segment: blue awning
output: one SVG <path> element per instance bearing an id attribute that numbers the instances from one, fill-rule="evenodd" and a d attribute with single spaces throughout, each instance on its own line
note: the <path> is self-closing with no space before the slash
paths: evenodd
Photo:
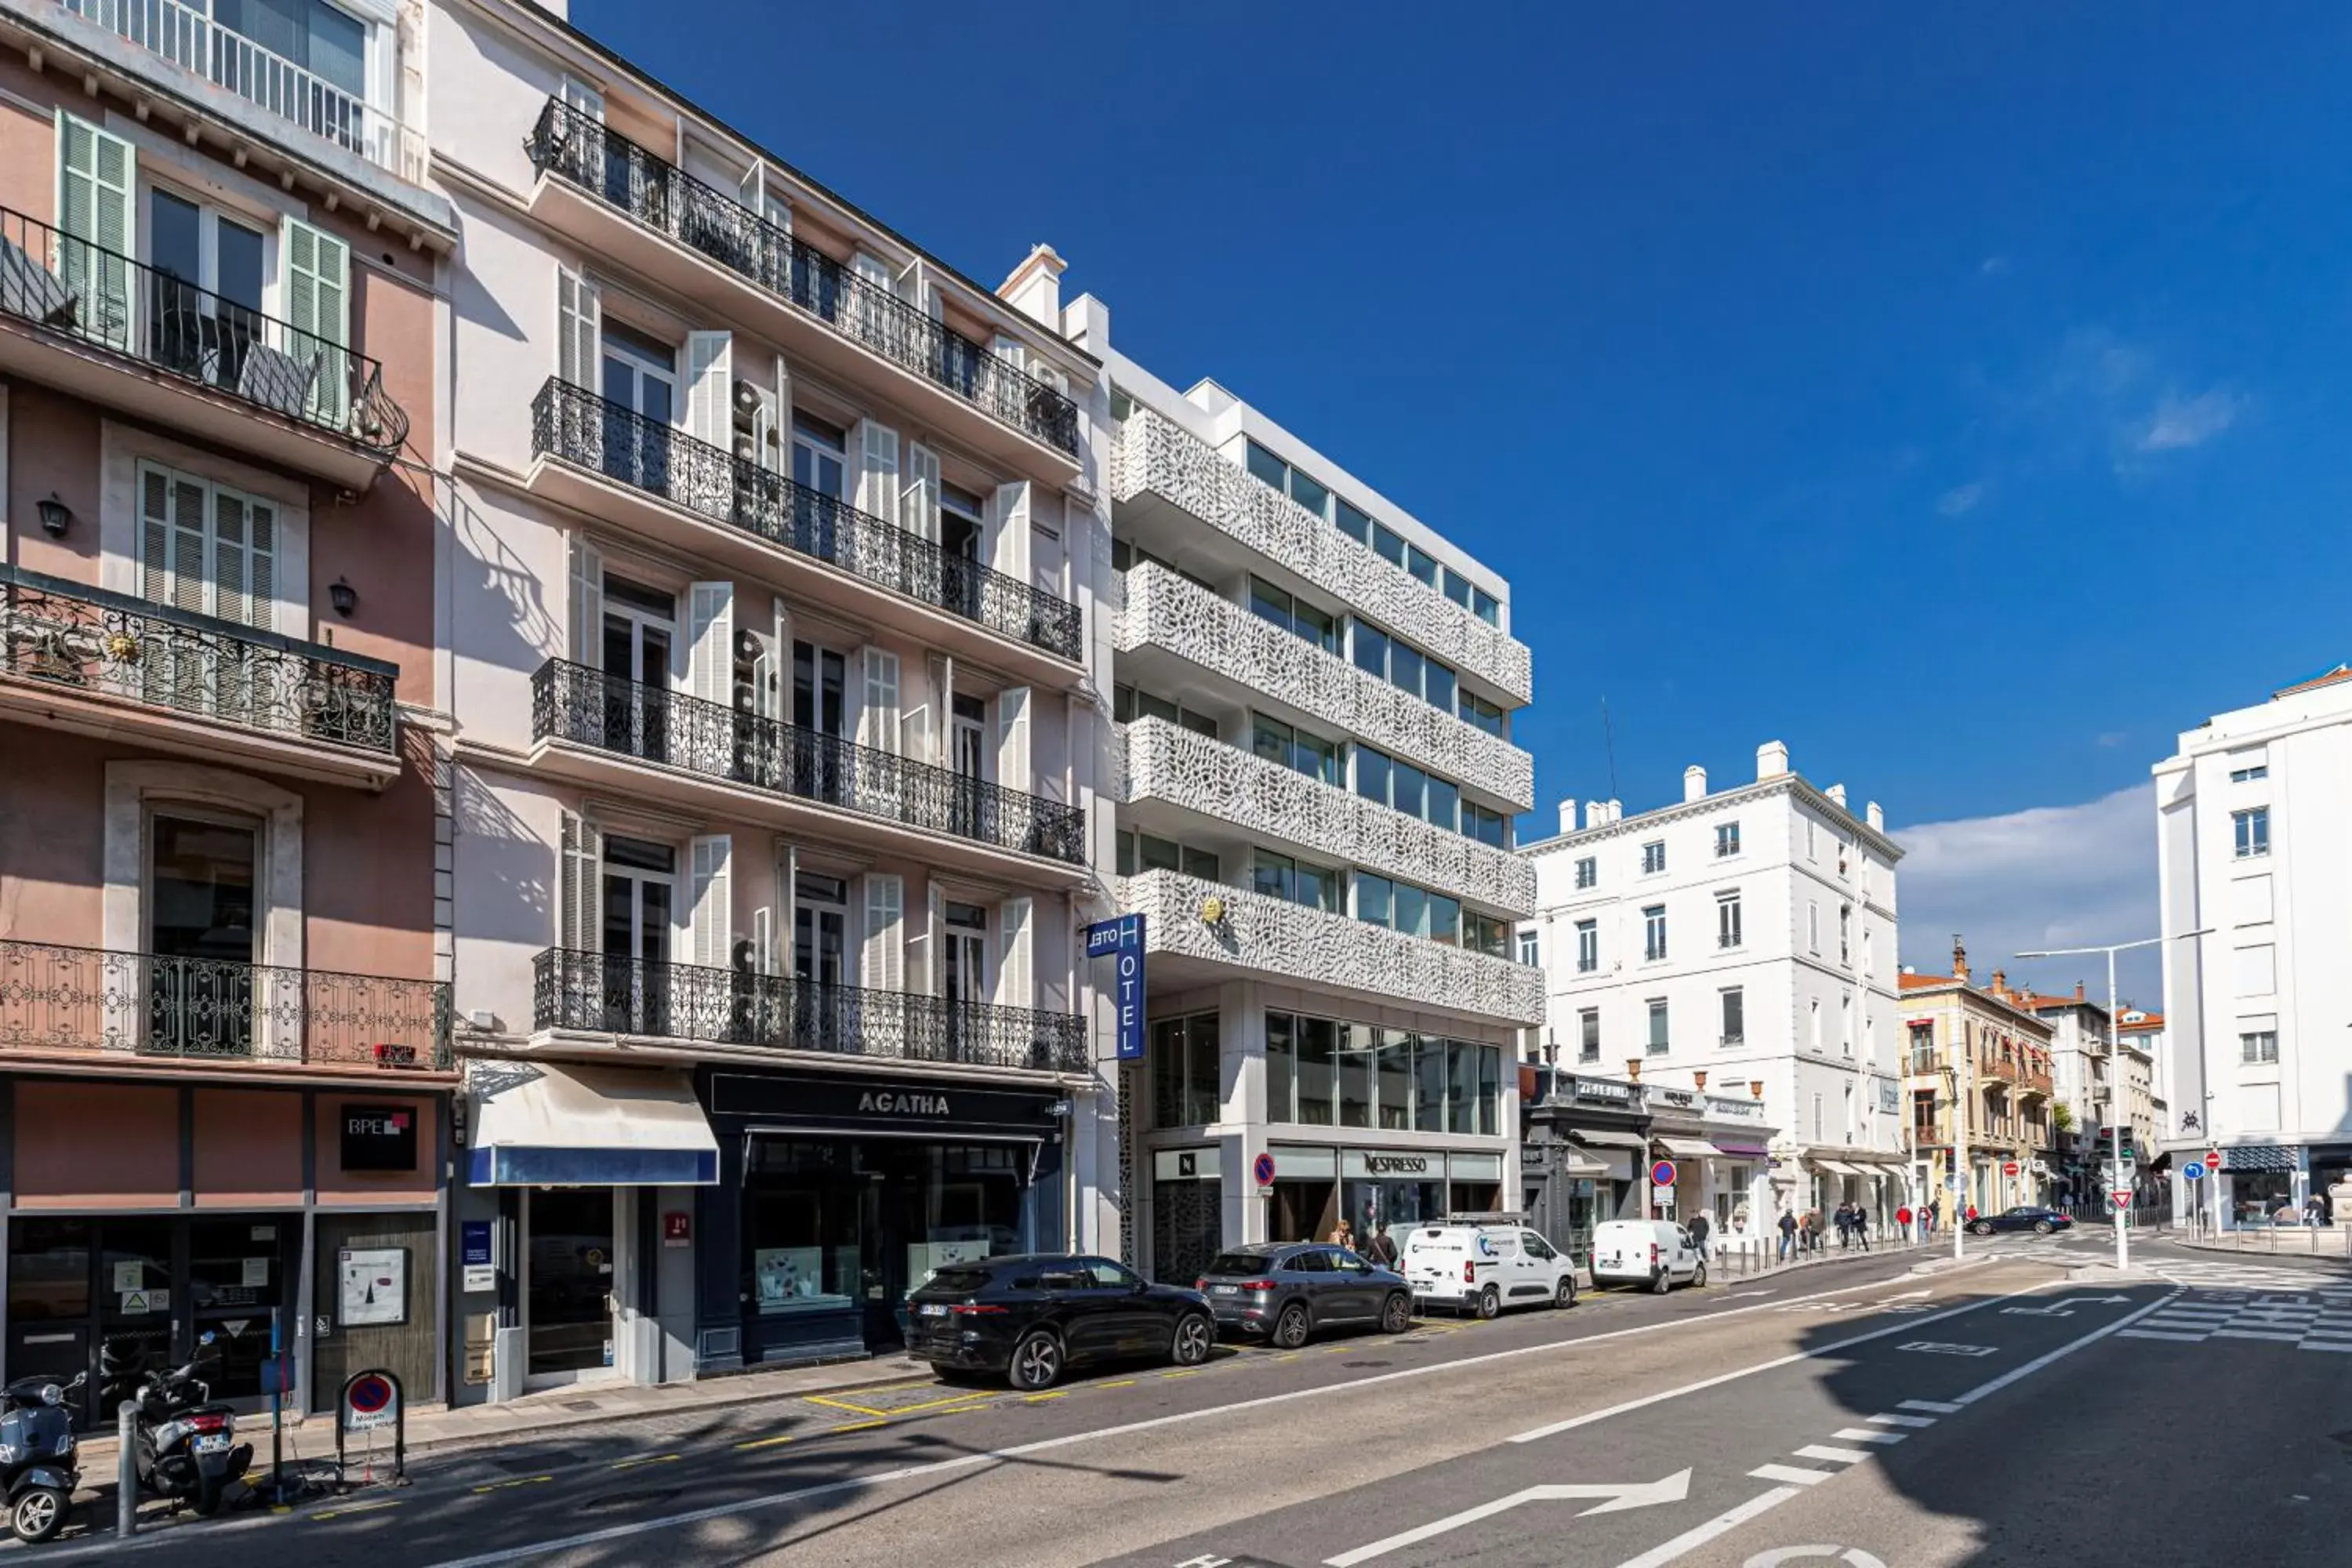
<path id="1" fill-rule="evenodd" d="M 534 1064 L 522 1074 L 499 1075 L 494 1083 L 478 1078 L 467 1175 L 471 1185 L 705 1185 L 718 1181 L 718 1145 L 686 1074 L 567 1064 Z"/>

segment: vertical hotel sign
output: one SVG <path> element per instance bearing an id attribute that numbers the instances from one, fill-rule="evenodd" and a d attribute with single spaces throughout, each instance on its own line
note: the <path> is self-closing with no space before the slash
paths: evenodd
<path id="1" fill-rule="evenodd" d="M 1116 1058 L 1123 1061 L 1139 1060 L 1144 1058 L 1145 915 L 1132 912 L 1111 921 L 1094 923 L 1086 928 L 1086 955 L 1090 959 L 1113 958 L 1115 965 L 1114 1001 L 1116 1026 Z"/>

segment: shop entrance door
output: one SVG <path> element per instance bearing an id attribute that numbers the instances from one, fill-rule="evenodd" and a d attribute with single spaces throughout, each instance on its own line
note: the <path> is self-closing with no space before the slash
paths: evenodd
<path id="1" fill-rule="evenodd" d="M 601 1375 L 614 1366 L 614 1194 L 610 1187 L 540 1188 L 530 1192 L 527 1206 L 526 1386 L 549 1386 Z"/>

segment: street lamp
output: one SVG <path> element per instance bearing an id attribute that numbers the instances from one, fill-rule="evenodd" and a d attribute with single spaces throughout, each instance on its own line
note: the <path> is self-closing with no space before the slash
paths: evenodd
<path id="1" fill-rule="evenodd" d="M 2106 959 L 2107 988 L 2108 1058 L 2111 1075 L 2120 1070 L 2117 1023 L 2117 990 L 2116 973 L 2116 954 L 2122 951 L 2160 945 L 2170 940 L 2183 940 L 2211 934 L 2215 928 L 2201 928 L 2195 931 L 2118 943 L 2022 952 L 2014 955 L 2019 961 L 2103 953 Z M 2126 1102 L 2111 1079 L 2111 1160 L 2115 1180 L 2122 1180 L 2121 1126 Z M 2126 1215 L 2122 1207 L 2113 1208 L 2116 1266 L 2119 1272 L 2127 1268 L 2128 1257 Z"/>

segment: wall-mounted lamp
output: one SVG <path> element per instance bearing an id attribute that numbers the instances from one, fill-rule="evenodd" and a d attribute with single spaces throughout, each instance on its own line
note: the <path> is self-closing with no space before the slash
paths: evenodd
<path id="1" fill-rule="evenodd" d="M 51 496 L 37 502 L 37 510 L 42 528 L 54 538 L 62 538 L 69 528 L 73 516 L 71 510 L 53 492 Z"/>
<path id="2" fill-rule="evenodd" d="M 356 603 L 356 593 L 346 579 L 340 577 L 328 590 L 332 609 L 341 617 L 349 618 L 354 611 Z"/>

